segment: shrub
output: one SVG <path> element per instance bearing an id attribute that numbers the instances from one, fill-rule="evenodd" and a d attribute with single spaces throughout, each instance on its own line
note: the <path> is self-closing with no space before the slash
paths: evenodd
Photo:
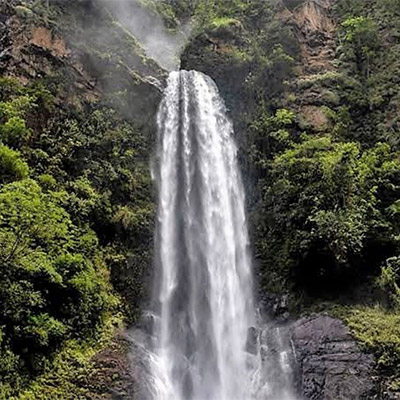
<path id="1" fill-rule="evenodd" d="M 400 377 L 400 316 L 396 313 L 389 312 L 378 306 L 374 307 L 360 307 L 347 310 L 345 314 L 345 320 L 355 338 L 363 345 L 366 350 L 371 351 L 376 355 L 378 366 L 385 374 L 394 377 Z"/>
<path id="2" fill-rule="evenodd" d="M 393 257 L 386 260 L 385 264 L 382 268 L 380 277 L 377 280 L 378 285 L 383 291 L 387 298 L 389 307 L 395 310 L 400 311 L 400 289 L 399 285 L 400 277 L 400 257 Z"/>
<path id="3" fill-rule="evenodd" d="M 22 159 L 20 153 L 11 149 L 4 145 L 0 144 L 0 184 L 8 183 L 16 180 L 20 180 L 25 178 L 28 176 L 29 170 L 27 163 Z"/>
<path id="4" fill-rule="evenodd" d="M 107 282 L 107 275 L 102 272 L 105 267 L 97 249 L 98 243 L 93 232 L 79 228 L 73 224 L 67 212 L 58 204 L 59 194 L 49 191 L 45 194 L 36 182 L 29 179 L 4 185 L 0 190 L 0 258 L 2 265 L 0 272 L 0 322 L 1 334 L 0 349 L 5 355 L 7 361 L 0 372 L 5 381 L 14 381 L 17 377 L 42 371 L 53 354 L 68 339 L 80 337 L 94 336 L 103 323 L 104 315 L 116 306 L 116 301 Z M 18 390 L 18 385 L 14 384 L 14 390 Z"/>

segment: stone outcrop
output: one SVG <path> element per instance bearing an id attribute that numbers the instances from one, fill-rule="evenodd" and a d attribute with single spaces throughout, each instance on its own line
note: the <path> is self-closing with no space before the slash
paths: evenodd
<path id="1" fill-rule="evenodd" d="M 34 27 L 32 30 L 30 44 L 36 46 L 41 49 L 49 51 L 54 57 L 68 57 L 70 51 L 67 47 L 65 41 L 61 38 L 53 35 L 49 29 L 42 27 Z"/>
<path id="2" fill-rule="evenodd" d="M 55 35 L 46 27 L 36 25 L 35 21 L 29 20 L 19 15 L 9 6 L 6 8 L 3 4 L 0 9 L 4 16 L 1 44 L 2 46 L 0 58 L 0 72 L 4 75 L 18 79 L 23 84 L 28 84 L 36 79 L 41 79 L 53 76 L 62 68 L 68 67 L 73 79 L 73 90 L 77 96 L 90 100 L 94 100 L 98 99 L 99 93 L 90 77 L 74 58 L 74 53 L 68 48 L 64 39 L 57 35 Z M 60 101 L 69 101 L 67 93 L 60 94 Z"/>
<path id="3" fill-rule="evenodd" d="M 265 91 L 275 100 L 285 92 L 288 99 L 293 98 L 282 105 L 295 110 L 299 117 L 299 125 L 302 130 L 315 131 L 319 132 L 330 128 L 330 121 L 322 106 L 336 106 L 338 101 L 338 94 L 334 92 L 320 83 L 327 75 L 336 73 L 335 59 L 336 53 L 336 36 L 338 27 L 333 8 L 337 0 L 278 0 L 275 18 L 283 26 L 291 31 L 291 38 L 285 38 L 288 42 L 293 39 L 291 50 L 296 49 L 292 55 L 296 61 L 294 77 L 284 82 L 289 84 L 275 87 L 272 76 L 264 82 Z M 244 27 L 233 19 L 229 25 L 210 29 L 191 40 L 182 55 L 182 68 L 199 70 L 209 75 L 216 81 L 227 104 L 240 138 L 246 134 L 246 128 L 242 122 L 243 115 L 252 115 L 255 99 L 246 92 L 246 81 L 251 80 L 254 69 L 240 60 L 241 51 L 249 45 L 250 39 L 246 39 L 249 27 Z"/>
<path id="4" fill-rule="evenodd" d="M 317 315 L 303 318 L 294 322 L 291 328 L 292 339 L 295 350 L 298 367 L 298 387 L 306 400 L 369 400 L 377 398 L 374 375 L 375 362 L 373 356 L 362 352 L 356 342 L 351 336 L 349 330 L 342 321 L 326 315 Z"/>
<path id="5" fill-rule="evenodd" d="M 152 398 L 147 391 L 146 384 L 148 376 L 148 367 L 145 361 L 145 357 L 142 353 L 143 351 L 131 336 L 129 332 L 117 331 L 110 344 L 104 349 L 93 357 L 92 362 L 92 367 L 88 375 L 82 376 L 79 385 L 86 392 L 85 399 L 96 400 L 144 400 Z"/>
<path id="6" fill-rule="evenodd" d="M 57 21 L 46 22 L 45 18 L 34 8 L 18 6 L 16 1 L 0 2 L 0 74 L 15 78 L 25 85 L 37 80 L 52 81 L 53 87 L 57 87 L 56 102 L 61 107 L 70 105 L 84 107 L 88 104 L 106 100 L 119 109 L 128 118 L 145 127 L 154 116 L 162 93 L 161 81 L 165 78 L 165 72 L 152 60 L 145 57 L 144 52 L 137 41 L 117 24 L 113 24 L 108 21 L 109 16 L 95 3 L 90 1 L 68 5 L 62 4 L 63 10 L 62 18 L 71 18 L 75 26 L 73 30 L 61 21 L 57 26 Z M 85 15 L 91 15 L 91 25 L 87 22 Z M 90 10 L 80 10 L 79 7 L 90 7 Z"/>
<path id="7" fill-rule="evenodd" d="M 311 129 L 317 131 L 322 131 L 329 127 L 329 119 L 321 105 L 335 105 L 338 98 L 336 94 L 319 85 L 313 83 L 323 81 L 323 76 L 328 73 L 334 74 L 336 70 L 334 62 L 335 58 L 337 23 L 334 16 L 333 7 L 337 0 L 307 0 L 303 1 L 285 0 L 282 2 L 284 7 L 278 16 L 284 24 L 290 26 L 295 35 L 300 51 L 300 58 L 296 68 L 297 76 L 296 80 L 293 84 L 297 97 L 295 106 L 299 115 L 299 122 L 302 129 Z"/>
<path id="8" fill-rule="evenodd" d="M 132 376 L 128 354 L 129 352 L 130 344 L 122 332 L 118 332 L 107 348 L 95 355 L 92 361 L 94 365 L 92 370 L 88 376 L 83 377 L 79 385 L 87 390 L 87 399 L 97 400 L 130 399 L 136 393 L 135 382 Z"/>
<path id="9" fill-rule="evenodd" d="M 335 42 L 336 22 L 333 16 L 332 7 L 336 0 L 306 0 L 297 5 L 294 9 L 284 8 L 278 17 L 287 25 L 291 26 L 294 32 L 301 50 L 301 61 L 298 66 L 298 71 L 300 75 L 305 75 L 325 72 L 334 69 L 333 62 L 335 54 Z M 284 2 L 284 4 L 290 4 L 290 2 Z"/>
<path id="10" fill-rule="evenodd" d="M 378 394 L 378 380 L 375 375 L 375 361 L 373 356 L 362 351 L 342 321 L 326 315 L 318 314 L 279 326 L 272 326 L 262 329 L 252 328 L 249 332 L 248 352 L 256 354 L 259 339 L 264 352 L 263 372 L 274 385 L 274 390 L 294 385 L 299 400 L 380 400 L 384 399 Z M 143 400 L 151 397 L 147 392 L 146 387 L 148 368 L 141 344 L 147 336 L 144 332 L 135 331 L 127 334 L 117 334 L 111 345 L 94 358 L 95 367 L 91 375 L 81 382 L 81 386 L 89 389 L 91 399 L 132 399 Z M 285 359 L 290 360 L 290 371 L 281 372 L 280 360 L 285 352 Z M 385 400 L 393 400 L 398 397 L 384 397 Z M 137 334 L 141 335 L 138 341 Z"/>

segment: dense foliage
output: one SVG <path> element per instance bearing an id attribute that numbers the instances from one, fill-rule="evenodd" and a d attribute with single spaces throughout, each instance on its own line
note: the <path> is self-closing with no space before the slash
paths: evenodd
<path id="1" fill-rule="evenodd" d="M 238 126 L 247 124 L 247 140 L 244 146 L 250 164 L 243 167 L 252 175 L 258 189 L 253 196 L 255 204 L 252 219 L 255 227 L 256 255 L 259 261 L 263 287 L 271 292 L 292 289 L 304 290 L 310 294 L 314 289 L 340 291 L 346 286 L 378 275 L 386 259 L 398 255 L 399 248 L 398 237 L 399 222 L 397 216 L 399 193 L 398 129 L 397 118 L 398 100 L 396 71 L 399 52 L 398 3 L 380 0 L 366 2 L 342 0 L 336 4 L 335 11 L 338 22 L 336 37 L 336 70 L 305 76 L 297 76 L 295 71 L 289 67 L 283 77 L 273 71 L 273 78 L 267 75 L 262 76 L 256 85 L 265 93 L 261 96 L 251 95 L 252 112 L 240 117 Z M 305 98 L 318 93 L 315 110 L 325 116 L 325 123 L 317 128 L 304 122 L 301 105 Z M 265 49 L 281 44 L 287 56 L 296 61 L 296 54 L 285 37 L 264 36 L 245 42 L 248 48 L 260 39 Z M 245 26 L 244 31 L 261 34 L 266 30 L 257 31 Z M 231 9 L 227 16 L 236 15 Z M 257 59 L 259 69 L 264 65 Z M 237 16 L 241 7 L 236 6 Z M 286 70 L 279 65 L 278 71 Z M 267 57 L 274 53 L 268 50 Z M 239 17 L 241 23 L 247 19 Z M 221 86 L 226 83 L 220 78 Z"/>
<path id="2" fill-rule="evenodd" d="M 140 283 L 141 271 L 147 259 L 148 244 L 142 254 L 134 247 L 150 240 L 153 210 L 147 166 L 147 145 L 141 134 L 129 123 L 120 118 L 114 110 L 101 105 L 82 110 L 56 108 L 55 98 L 43 84 L 25 87 L 11 79 L 3 78 L 0 83 L 0 258 L 1 262 L 0 275 L 0 398 L 7 398 L 24 386 L 31 376 L 47 371 L 55 354 L 73 340 L 93 339 L 102 334 L 104 325 L 110 317 L 116 313 L 119 302 L 110 285 L 110 279 L 122 293 L 127 286 L 131 286 L 130 309 L 126 309 L 127 318 L 133 318 L 142 287 Z M 137 267 L 137 276 L 123 276 L 129 258 Z"/>
<path id="3" fill-rule="evenodd" d="M 387 144 L 379 144 L 368 150 L 362 151 L 356 142 L 335 142 L 329 136 L 317 137 L 302 136 L 301 141 L 274 158 L 270 165 L 271 170 L 269 180 L 263 188 L 263 211 L 260 217 L 266 219 L 261 233 L 269 245 L 260 256 L 264 260 L 270 260 L 270 264 L 281 270 L 279 276 L 284 277 L 283 271 L 304 288 L 324 291 L 328 288 L 343 287 L 344 281 L 359 275 L 366 276 L 372 272 L 389 256 L 395 254 L 398 249 L 398 220 L 395 215 L 399 196 L 400 163 L 397 154 L 393 152 Z"/>

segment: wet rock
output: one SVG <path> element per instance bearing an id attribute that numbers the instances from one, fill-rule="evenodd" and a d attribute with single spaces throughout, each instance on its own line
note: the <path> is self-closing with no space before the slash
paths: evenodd
<path id="1" fill-rule="evenodd" d="M 248 329 L 247 341 L 246 346 L 246 351 L 251 354 L 256 355 L 258 351 L 259 341 L 260 331 L 258 328 L 252 327 Z"/>
<path id="2" fill-rule="evenodd" d="M 8 20 L 8 16 L 5 14 L 0 12 L 0 23 L 4 23 Z"/>
<path id="3" fill-rule="evenodd" d="M 342 321 L 325 315 L 317 315 L 303 318 L 295 322 L 292 327 L 292 338 L 299 370 L 299 379 L 298 386 L 305 399 L 314 400 L 346 400 L 371 399 L 376 398 L 376 389 L 374 381 L 374 370 L 375 362 L 373 356 L 362 352 L 357 344 L 350 334 L 349 330 Z"/>
<path id="4" fill-rule="evenodd" d="M 80 383 L 81 387 L 87 390 L 87 394 L 85 398 L 93 400 L 101 400 L 105 399 L 110 400 L 136 399 L 137 388 L 129 356 L 130 342 L 123 331 L 118 331 L 110 344 L 92 359 L 93 367 L 88 375 L 83 377 Z"/>
<path id="5" fill-rule="evenodd" d="M 289 299 L 288 295 L 277 295 L 268 293 L 264 293 L 262 297 L 260 302 L 261 310 L 267 319 L 271 319 L 278 323 L 283 323 L 287 322 L 290 316 L 289 309 Z"/>

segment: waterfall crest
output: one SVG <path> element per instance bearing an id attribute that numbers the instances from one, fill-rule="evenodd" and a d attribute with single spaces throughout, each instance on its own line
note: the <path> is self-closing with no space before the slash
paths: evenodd
<path id="1" fill-rule="evenodd" d="M 256 315 L 253 300 L 253 286 L 246 218 L 244 190 L 237 162 L 237 149 L 233 139 L 233 129 L 215 84 L 207 75 L 193 71 L 180 71 L 170 73 L 167 86 L 158 114 L 158 137 L 156 177 L 158 188 L 158 208 L 155 253 L 157 276 L 155 280 L 154 310 L 157 316 L 154 328 L 154 342 L 150 365 L 152 378 L 151 391 L 155 400 L 241 400 L 266 398 L 267 383 L 262 381 L 262 356 L 257 338 L 254 346 L 249 345 L 249 338 L 256 325 Z"/>

